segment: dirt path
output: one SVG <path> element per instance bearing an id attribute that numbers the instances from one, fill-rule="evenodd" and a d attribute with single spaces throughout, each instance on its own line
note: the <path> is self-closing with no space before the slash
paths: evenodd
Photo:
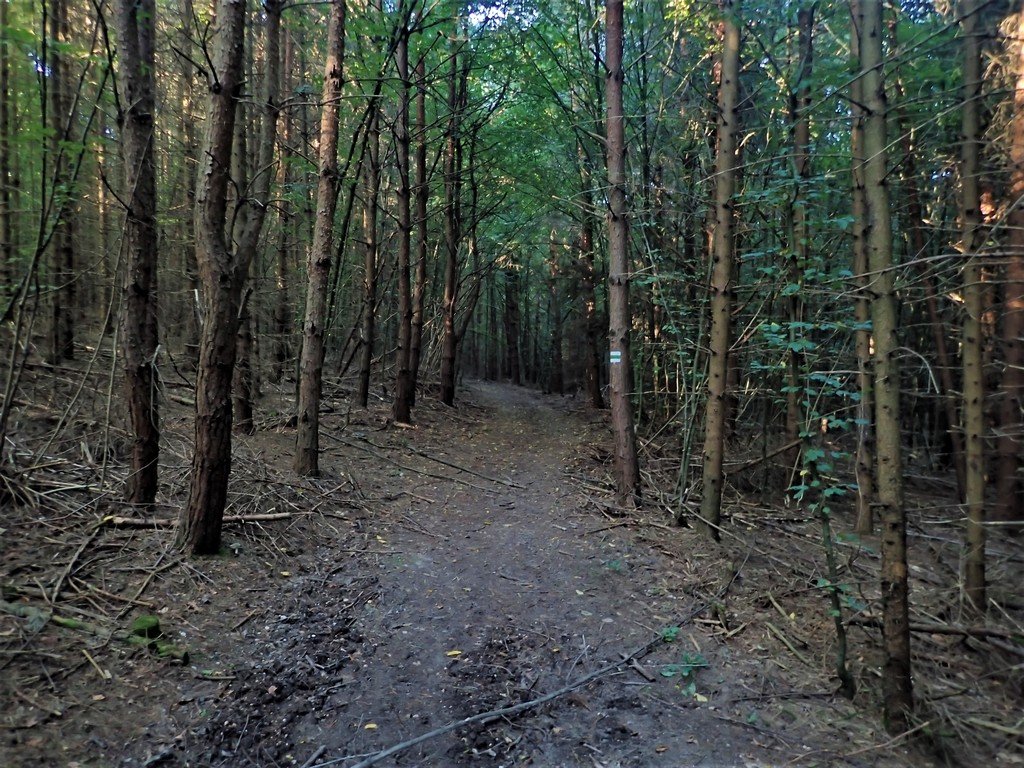
<path id="1" fill-rule="evenodd" d="M 510 386 L 475 384 L 469 393 L 473 414 L 412 430 L 369 435 L 350 430 L 344 440 L 371 452 L 365 474 L 353 469 L 365 491 L 391 500 L 384 511 L 358 523 L 367 553 L 356 559 L 324 542 L 314 574 L 302 579 L 284 611 L 250 635 L 260 658 L 218 697 L 217 715 L 184 738 L 186 762 L 215 765 L 354 765 L 362 758 L 461 718 L 529 701 L 586 676 L 683 622 L 637 664 L 625 665 L 552 702 L 509 719 L 459 728 L 382 761 L 384 765 L 690 766 L 780 764 L 808 752 L 799 737 L 729 710 L 728 701 L 765 673 L 757 665 L 733 668 L 729 649 L 686 619 L 700 603 L 693 584 L 663 554 L 582 504 L 578 485 L 566 476 L 567 464 L 605 431 L 562 401 Z M 420 472 L 457 478 L 443 481 Z"/>
<path id="2" fill-rule="evenodd" d="M 505 385 L 474 383 L 461 393 L 458 410 L 422 403 L 414 430 L 389 425 L 385 407 L 326 414 L 322 479 L 296 481 L 290 469 L 293 433 L 271 423 L 235 444 L 231 514 L 279 513 L 274 522 L 234 523 L 225 529 L 223 556 L 190 560 L 177 557 L 166 528 L 99 529 L 88 516 L 63 535 L 82 555 L 59 612 L 78 611 L 116 630 L 142 611 L 157 614 L 167 635 L 192 655 L 183 666 L 123 644 L 0 615 L 0 726 L 0 765 L 245 768 L 353 766 L 391 747 L 471 716 L 522 705 L 585 680 L 542 705 L 449 730 L 376 763 L 387 766 L 588 766 L 906 765 L 912 758 L 887 744 L 869 703 L 847 704 L 829 691 L 830 648 L 802 644 L 801 637 L 828 637 L 828 616 L 806 584 L 791 585 L 752 544 L 713 548 L 691 531 L 667 527 L 656 508 L 623 520 L 601 513 L 608 427 L 603 418 L 572 401 Z M 38 543 L 0 551 L 6 572 L 29 584 L 50 578 L 38 554 L 40 528 L 27 507 L 9 522 L 14 540 Z M 168 440 L 187 448 L 188 413 L 167 421 Z M 185 483 L 167 483 L 167 507 L 183 504 Z M 632 663 L 621 656 L 643 648 Z"/>

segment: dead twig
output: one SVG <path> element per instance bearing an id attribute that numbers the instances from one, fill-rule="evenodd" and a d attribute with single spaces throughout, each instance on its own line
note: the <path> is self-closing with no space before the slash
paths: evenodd
<path id="1" fill-rule="evenodd" d="M 510 706 L 479 713 L 452 722 L 428 732 L 394 745 L 371 756 L 355 764 L 350 768 L 367 768 L 385 759 L 417 745 L 469 725 L 491 722 L 498 719 L 507 719 L 543 705 L 568 694 L 599 678 L 615 672 L 649 654 L 652 650 L 665 642 L 661 635 L 626 653 L 620 653 L 620 659 L 605 664 L 558 689 L 535 699 Z M 689 622 L 713 604 L 713 600 L 694 608 L 676 623 L 680 626 Z M 310 768 L 322 768 L 352 759 L 351 755 L 318 764 Z"/>

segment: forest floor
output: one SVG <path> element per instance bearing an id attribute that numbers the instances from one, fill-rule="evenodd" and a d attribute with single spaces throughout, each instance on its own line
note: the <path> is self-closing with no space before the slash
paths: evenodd
<path id="1" fill-rule="evenodd" d="M 653 507 L 623 516 L 609 507 L 606 417 L 575 401 L 502 384 L 472 382 L 452 410 L 424 397 L 413 428 L 391 425 L 384 401 L 368 410 L 337 408 L 324 416 L 322 478 L 299 481 L 290 471 L 293 433 L 274 415 L 251 437 L 238 437 L 223 556 L 188 560 L 174 552 L 169 524 L 185 500 L 190 419 L 185 397 L 165 420 L 165 496 L 147 517 L 122 507 L 96 481 L 95 430 L 66 441 L 60 471 L 13 482 L 0 529 L 0 569 L 7 612 L 0 612 L 0 764 L 4 766 L 467 766 L 687 766 L 992 764 L 1021 765 L 1019 648 L 1010 631 L 992 637 L 934 633 L 920 649 L 942 673 L 919 672 L 919 690 L 933 696 L 916 731 L 930 740 L 887 737 L 878 719 L 877 629 L 851 625 L 851 664 L 861 686 L 853 703 L 834 694 L 832 620 L 815 578 L 821 575 L 815 525 L 792 511 L 737 503 L 729 521 L 737 534 L 713 545 Z M 164 636 L 189 658 L 167 658 L 127 640 L 133 618 L 157 616 Z M 844 568 L 868 585 L 878 557 L 867 542 L 843 552 Z M 403 747 L 375 763 L 381 750 Z M 327 401 L 345 402 L 339 389 Z"/>

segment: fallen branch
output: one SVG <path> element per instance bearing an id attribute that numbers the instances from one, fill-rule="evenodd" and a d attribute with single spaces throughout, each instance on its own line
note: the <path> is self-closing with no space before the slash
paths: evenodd
<path id="1" fill-rule="evenodd" d="M 612 661 L 556 690 L 532 700 L 514 705 L 475 714 L 450 723 L 380 751 L 355 764 L 350 768 L 367 768 L 387 758 L 427 741 L 467 726 L 479 723 L 487 723 L 500 718 L 509 718 L 543 705 L 570 693 L 601 677 L 617 671 L 625 666 L 630 666 L 648 654 L 655 648 L 665 643 L 664 637 L 660 635 L 627 653 L 620 653 L 619 661 Z M 681 626 L 689 622 L 713 604 L 712 600 L 693 609 L 677 623 Z M 356 756 L 347 756 L 317 764 L 310 768 L 324 768 L 352 759 Z"/>
<path id="2" fill-rule="evenodd" d="M 497 493 L 494 489 L 484 487 L 460 478 L 433 473 L 400 463 L 390 457 L 359 444 L 346 440 L 321 429 L 321 434 L 326 436 L 343 445 L 363 451 L 368 454 L 395 467 L 427 477 L 456 483 L 488 493 Z"/>
<path id="3" fill-rule="evenodd" d="M 998 628 L 961 626 L 935 623 L 910 623 L 910 631 L 914 632 L 935 634 L 968 636 L 980 639 L 1001 638 L 1001 639 L 1019 641 L 1021 637 L 1020 633 Z M 874 628 L 881 628 L 881 622 L 878 618 L 870 617 L 853 617 L 847 623 L 853 625 Z"/>
<path id="4" fill-rule="evenodd" d="M 807 666 L 813 666 L 806 656 L 796 649 L 795 645 L 792 642 L 783 632 L 770 622 L 766 622 L 766 626 L 770 632 L 776 636 L 791 652 L 795 657 Z"/>
<path id="5" fill-rule="evenodd" d="M 731 467 L 727 466 L 723 468 L 723 474 L 728 475 L 733 474 L 751 469 L 759 464 L 800 445 L 802 440 L 798 439 L 778 447 L 770 452 L 745 463 L 741 465 Z"/>
<path id="6" fill-rule="evenodd" d="M 100 525 L 112 527 L 135 528 L 172 527 L 179 521 L 175 518 L 137 518 L 109 515 L 101 520 Z M 226 515 L 223 519 L 223 523 L 244 523 L 273 521 L 289 519 L 295 516 L 293 512 L 279 512 L 277 513 L 262 513 L 243 515 Z"/>
<path id="7" fill-rule="evenodd" d="M 56 602 L 59 597 L 61 589 L 65 580 L 71 573 L 79 558 L 85 550 L 94 539 L 101 528 L 101 524 L 95 524 L 76 550 L 58 577 L 52 591 L 50 598 L 50 602 Z"/>

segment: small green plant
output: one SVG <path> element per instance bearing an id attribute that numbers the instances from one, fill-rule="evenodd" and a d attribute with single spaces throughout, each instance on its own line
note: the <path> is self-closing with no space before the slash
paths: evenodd
<path id="1" fill-rule="evenodd" d="M 679 663 L 665 665 L 660 672 L 663 677 L 672 678 L 678 678 L 683 685 L 682 691 L 685 695 L 696 698 L 698 697 L 695 676 L 696 670 L 710 666 L 707 661 L 700 653 L 686 652 Z"/>
<path id="2" fill-rule="evenodd" d="M 661 630 L 661 639 L 665 642 L 672 642 L 676 640 L 680 632 L 680 627 L 676 626 L 669 626 L 671 627 L 666 627 Z"/>

